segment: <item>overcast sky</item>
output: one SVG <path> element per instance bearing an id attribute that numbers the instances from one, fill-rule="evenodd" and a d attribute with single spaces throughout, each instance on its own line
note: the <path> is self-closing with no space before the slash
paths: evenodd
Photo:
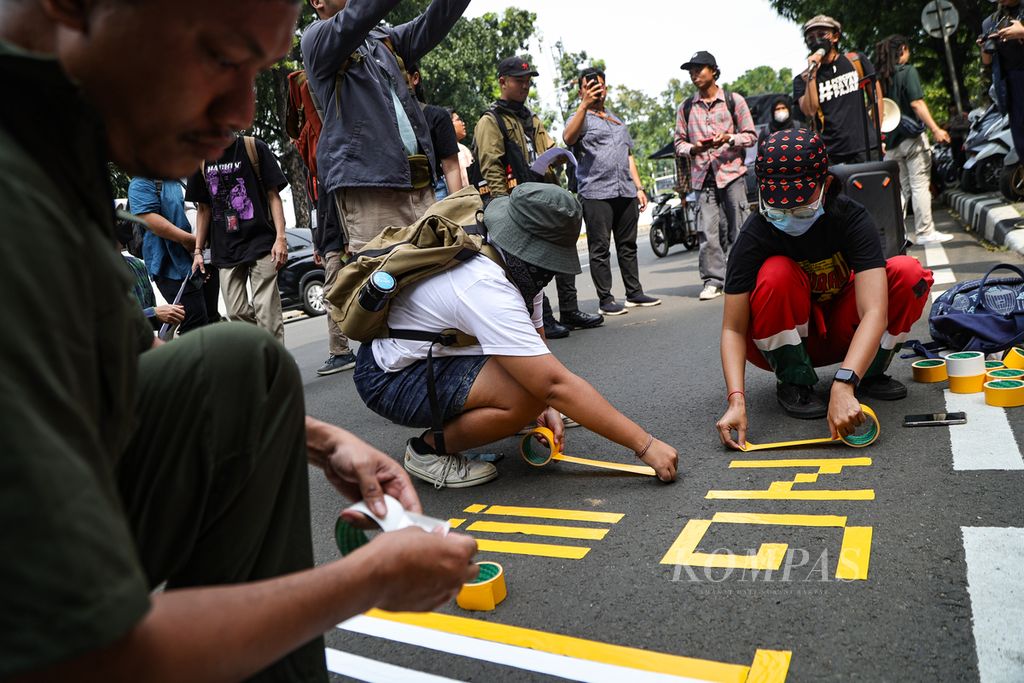
<path id="1" fill-rule="evenodd" d="M 726 83 L 751 68 L 766 64 L 777 70 L 786 67 L 798 72 L 804 67 L 807 54 L 798 25 L 778 16 L 766 0 L 732 0 L 707 3 L 694 0 L 503 0 L 472 0 L 464 16 L 475 17 L 488 12 L 503 13 L 506 7 L 517 7 L 537 14 L 536 30 L 542 41 L 529 47 L 541 76 L 536 80 L 539 94 L 545 105 L 555 110 L 553 78 L 554 68 L 552 53 L 555 42 L 561 37 L 566 51 L 586 51 L 589 56 L 604 59 L 609 86 L 625 85 L 657 96 L 672 77 L 689 79 L 679 68 L 696 50 L 708 50 L 716 57 Z"/>

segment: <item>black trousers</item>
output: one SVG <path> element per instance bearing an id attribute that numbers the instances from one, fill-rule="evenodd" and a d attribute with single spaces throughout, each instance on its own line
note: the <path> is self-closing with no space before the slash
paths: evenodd
<path id="1" fill-rule="evenodd" d="M 244 323 L 225 323 L 207 327 L 141 354 L 139 366 L 139 387 L 136 408 L 137 430 L 117 466 L 118 485 L 143 568 L 152 587 L 166 581 L 168 589 L 258 581 L 313 567 L 313 559 L 302 383 L 293 357 L 263 329 Z M 320 636 L 248 680 L 261 683 L 327 683 L 323 640 Z"/>
<path id="2" fill-rule="evenodd" d="M 183 334 L 220 319 L 218 309 L 219 277 L 217 269 L 207 264 L 206 269 L 208 278 L 198 289 L 191 284 L 187 286 L 179 303 L 185 308 L 185 317 L 183 322 L 179 327 L 179 333 Z M 173 303 L 183 281 L 157 276 L 154 280 L 161 294 L 168 303 Z"/>
<path id="3" fill-rule="evenodd" d="M 615 299 L 611 293 L 612 281 L 610 258 L 610 242 L 614 238 L 618 264 L 625 288 L 626 298 L 633 298 L 643 294 L 638 274 L 637 249 L 637 226 L 639 214 L 638 200 L 635 196 L 609 199 L 582 199 L 583 214 L 586 225 L 591 275 L 601 304 Z"/>
<path id="4" fill-rule="evenodd" d="M 578 310 L 577 290 L 575 284 L 575 275 L 559 274 L 554 277 L 559 304 L 560 314 L 572 313 Z M 543 298 L 543 310 L 545 317 L 553 315 L 552 308 L 546 293 Z"/>

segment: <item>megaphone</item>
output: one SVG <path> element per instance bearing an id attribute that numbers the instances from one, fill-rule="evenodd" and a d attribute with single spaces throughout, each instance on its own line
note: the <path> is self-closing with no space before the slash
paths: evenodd
<path id="1" fill-rule="evenodd" d="M 882 98 L 882 108 L 883 110 L 880 128 L 883 133 L 888 133 L 893 131 L 899 126 L 901 119 L 901 111 L 897 103 L 893 100 L 889 98 Z"/>

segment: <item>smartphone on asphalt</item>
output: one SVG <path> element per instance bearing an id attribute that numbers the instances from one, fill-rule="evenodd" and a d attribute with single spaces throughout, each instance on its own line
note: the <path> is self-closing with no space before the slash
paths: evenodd
<path id="1" fill-rule="evenodd" d="M 905 416 L 903 426 L 908 427 L 933 426 L 965 424 L 967 420 L 965 412 L 953 412 L 951 413 L 915 414 Z"/>

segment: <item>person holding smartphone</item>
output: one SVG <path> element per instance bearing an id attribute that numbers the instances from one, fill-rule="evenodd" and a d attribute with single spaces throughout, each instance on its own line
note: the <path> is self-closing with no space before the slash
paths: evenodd
<path id="1" fill-rule="evenodd" d="M 933 276 L 917 259 L 902 254 L 885 260 L 877 227 L 863 206 L 844 196 L 828 172 L 830 158 L 818 133 L 803 128 L 773 133 L 759 144 L 755 167 L 758 183 L 760 212 L 749 217 L 730 255 L 726 280 L 721 342 L 721 355 L 728 408 L 716 425 L 723 445 L 739 449 L 745 443 L 748 426 L 744 377 L 746 362 L 776 373 L 778 402 L 789 416 L 805 419 L 827 418 L 832 437 L 848 436 L 865 420 L 859 396 L 888 401 L 906 397 L 906 387 L 884 373 L 929 299 Z M 814 368 L 840 362 L 825 400 L 813 390 L 818 378 Z"/>
<path id="2" fill-rule="evenodd" d="M 577 170 L 578 192 L 587 229 L 590 270 L 599 299 L 599 312 L 604 316 L 625 314 L 628 308 L 656 306 L 662 302 L 658 299 L 644 294 L 639 278 L 636 241 L 639 214 L 646 208 L 647 200 L 632 152 L 633 141 L 624 122 L 605 107 L 607 89 L 603 71 L 592 67 L 583 71 L 579 79 L 580 105 L 565 124 L 563 138 L 567 146 L 573 149 L 579 161 Z M 626 293 L 625 304 L 617 302 L 611 292 L 612 282 L 609 246 L 614 236 L 618 261 Z"/>
<path id="3" fill-rule="evenodd" d="M 746 100 L 740 95 L 727 92 L 716 84 L 721 73 L 714 56 L 707 51 L 698 51 L 679 68 L 687 71 L 698 92 L 679 106 L 674 138 L 676 156 L 691 157 L 691 185 L 700 192 L 696 212 L 699 237 L 699 271 L 704 286 L 698 298 L 703 301 L 721 296 L 725 278 L 728 252 L 749 212 L 745 181 L 744 148 L 752 146 L 758 137 Z"/>
<path id="4" fill-rule="evenodd" d="M 992 66 L 993 83 L 996 87 L 996 94 L 1002 110 L 1009 115 L 1011 132 L 1016 150 L 1024 149 L 1024 8 L 1019 0 L 999 0 L 999 9 L 983 22 L 982 63 Z"/>

